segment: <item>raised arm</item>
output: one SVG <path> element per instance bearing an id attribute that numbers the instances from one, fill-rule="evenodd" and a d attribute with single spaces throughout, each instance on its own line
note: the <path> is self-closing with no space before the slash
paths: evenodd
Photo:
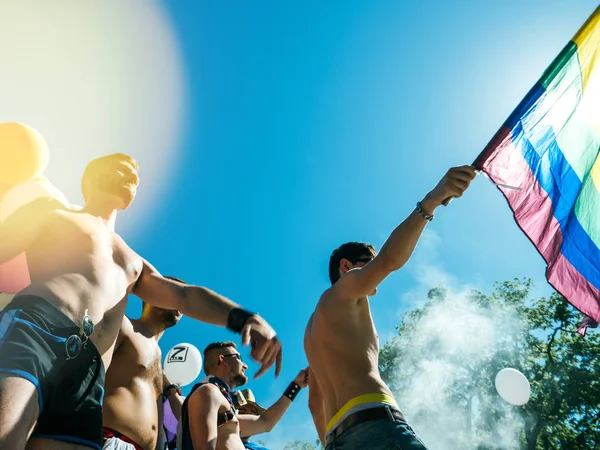
<path id="1" fill-rule="evenodd" d="M 308 375 L 309 397 L 308 404 L 319 438 L 324 446 L 325 444 L 325 433 L 327 422 L 324 406 L 324 403 L 319 385 L 316 379 L 309 368 Z"/>
<path id="2" fill-rule="evenodd" d="M 353 299 L 369 296 L 389 274 L 401 268 L 408 260 L 412 254 L 421 235 L 428 221 L 426 216 L 432 216 L 437 207 L 454 197 L 459 198 L 468 187 L 475 175 L 475 169 L 471 166 L 463 166 L 450 169 L 438 184 L 420 203 L 421 210 L 415 209 L 392 233 L 376 257 L 363 267 L 350 270 L 335 283 L 331 289 L 336 298 Z"/>
<path id="3" fill-rule="evenodd" d="M 192 445 L 195 450 L 215 450 L 217 445 L 218 429 L 217 425 L 219 408 L 223 398 L 218 388 L 211 384 L 207 384 L 200 387 L 194 391 L 189 400 L 188 407 L 188 424 L 192 441 Z"/>
<path id="4" fill-rule="evenodd" d="M 203 322 L 226 327 L 230 330 L 241 334 L 243 346 L 252 343 L 251 356 L 262 365 L 260 369 L 256 374 L 255 378 L 262 375 L 276 362 L 276 376 L 278 376 L 281 368 L 282 352 L 281 345 L 272 327 L 260 316 L 244 310 L 237 304 L 225 297 L 205 287 L 189 285 L 163 277 L 152 265 L 144 261 L 142 272 L 138 280 L 132 289 L 132 293 L 140 297 L 143 301 L 160 308 L 177 310 L 186 315 Z"/>
<path id="5" fill-rule="evenodd" d="M 274 427 L 281 419 L 290 406 L 301 389 L 307 387 L 308 377 L 308 369 L 302 369 L 292 383 L 288 387 L 281 397 L 269 408 L 260 415 L 254 415 L 242 414 L 238 415 L 240 427 L 240 436 L 249 437 L 258 434 L 271 431 Z"/>
<path id="6" fill-rule="evenodd" d="M 57 200 L 49 198 L 40 198 L 29 203 L 19 208 L 7 218 L 4 222 L 0 223 L 0 264 L 7 262 L 23 252 L 27 251 L 38 236 L 46 222 L 47 214 L 51 211 L 55 210 L 60 203 Z"/>
<path id="7" fill-rule="evenodd" d="M 227 326 L 229 313 L 235 308 L 241 307 L 227 298 L 205 287 L 189 285 L 163 277 L 150 263 L 144 261 L 142 272 L 137 282 L 133 288 L 133 293 L 147 303 L 160 308 L 177 310 L 188 316 L 206 323 L 222 326 Z"/>

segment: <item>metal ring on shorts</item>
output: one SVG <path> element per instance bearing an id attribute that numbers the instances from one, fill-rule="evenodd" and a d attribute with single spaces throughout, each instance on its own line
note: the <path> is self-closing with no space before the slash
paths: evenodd
<path id="1" fill-rule="evenodd" d="M 68 337 L 65 343 L 65 348 L 67 356 L 67 360 L 73 359 L 77 357 L 85 346 L 89 338 L 94 333 L 94 324 L 92 318 L 88 315 L 88 311 L 86 308 L 82 321 L 79 335 L 75 334 Z"/>

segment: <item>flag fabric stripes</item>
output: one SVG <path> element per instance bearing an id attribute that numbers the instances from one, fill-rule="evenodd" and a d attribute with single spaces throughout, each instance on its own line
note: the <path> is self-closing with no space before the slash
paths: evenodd
<path id="1" fill-rule="evenodd" d="M 499 130 L 474 163 L 477 169 L 482 170 L 498 185 L 513 211 L 516 222 L 542 255 L 548 265 L 546 275 L 549 283 L 574 306 L 588 316 L 580 331 L 584 335 L 586 326 L 595 326 L 600 320 L 600 59 L 600 6 L 555 59 Z"/>

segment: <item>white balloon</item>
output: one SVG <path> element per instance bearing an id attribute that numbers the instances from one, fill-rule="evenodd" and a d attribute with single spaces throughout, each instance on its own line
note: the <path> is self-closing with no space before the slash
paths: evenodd
<path id="1" fill-rule="evenodd" d="M 529 382 L 525 376 L 518 370 L 511 368 L 504 368 L 496 375 L 495 382 L 495 386 L 499 394 L 504 400 L 513 405 L 520 406 L 525 405 L 529 400 L 531 391 Z"/>
<path id="2" fill-rule="evenodd" d="M 198 377 L 202 368 L 202 357 L 198 349 L 193 345 L 186 343 L 180 343 L 171 348 L 165 357 L 164 366 L 164 372 L 168 379 L 173 383 L 183 386 L 190 384 Z"/>
<path id="3" fill-rule="evenodd" d="M 0 204 L 0 222 L 4 221 L 14 212 L 21 207 L 39 198 L 46 197 L 54 198 L 67 207 L 69 203 L 63 193 L 46 179 L 37 179 L 14 186 L 4 195 Z"/>

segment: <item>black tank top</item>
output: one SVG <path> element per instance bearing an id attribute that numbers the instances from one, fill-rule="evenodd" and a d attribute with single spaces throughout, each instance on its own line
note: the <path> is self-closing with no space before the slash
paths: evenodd
<path id="1" fill-rule="evenodd" d="M 178 437 L 178 449 L 183 450 L 194 450 L 189 425 L 188 406 L 188 402 L 194 391 L 203 385 L 210 383 L 217 386 L 223 395 L 228 401 L 231 407 L 227 412 L 218 415 L 217 420 L 217 426 L 219 427 L 234 419 L 236 411 L 233 400 L 231 396 L 229 386 L 220 379 L 216 377 L 210 377 L 208 380 L 194 385 L 188 396 L 186 398 L 182 406 L 181 417 L 181 424 L 182 436 Z"/>

